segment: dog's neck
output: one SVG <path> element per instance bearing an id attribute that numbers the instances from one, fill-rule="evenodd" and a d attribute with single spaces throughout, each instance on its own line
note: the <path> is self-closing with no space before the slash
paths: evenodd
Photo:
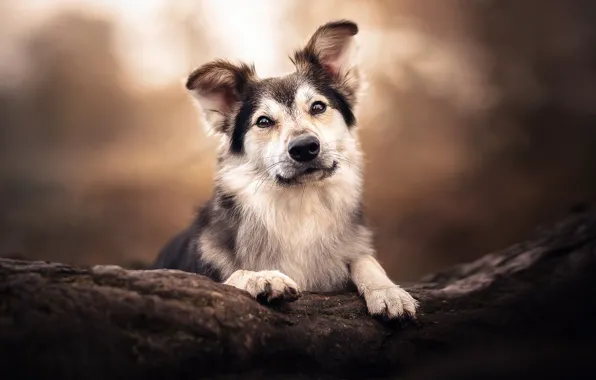
<path id="1" fill-rule="evenodd" d="M 334 175 L 321 181 L 289 186 L 282 186 L 273 178 L 269 177 L 261 171 L 257 170 L 248 163 L 242 163 L 237 165 L 226 164 L 221 166 L 216 179 L 217 184 L 225 193 L 233 195 L 245 218 L 252 218 L 263 223 L 273 231 L 277 230 L 281 224 L 294 224 L 296 228 L 308 224 L 321 230 L 340 229 L 358 213 L 362 203 L 362 179 L 360 171 L 352 166 L 342 165 Z"/>

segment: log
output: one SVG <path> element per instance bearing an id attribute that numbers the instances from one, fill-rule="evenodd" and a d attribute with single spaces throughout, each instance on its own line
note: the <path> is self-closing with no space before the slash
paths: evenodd
<path id="1" fill-rule="evenodd" d="M 596 312 L 596 212 L 587 210 L 577 210 L 549 229 L 539 231 L 533 239 L 426 277 L 406 288 L 422 303 L 417 322 L 386 322 L 367 316 L 364 302 L 356 293 L 334 294 L 306 294 L 294 303 L 272 307 L 260 304 L 244 292 L 197 275 L 169 270 L 128 270 L 115 266 L 75 267 L 58 263 L 4 259 L 0 260 L 0 354 L 3 378 L 59 379 L 256 378 L 335 378 L 404 376 L 411 379 L 435 379 L 498 378 L 559 373 L 568 378 L 578 378 L 583 373 L 594 373 L 595 367 L 586 347 L 594 347 Z"/>

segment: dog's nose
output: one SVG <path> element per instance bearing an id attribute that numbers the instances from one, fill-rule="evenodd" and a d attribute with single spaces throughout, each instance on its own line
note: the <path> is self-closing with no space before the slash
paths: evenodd
<path id="1" fill-rule="evenodd" d="M 296 138 L 290 142 L 288 147 L 288 151 L 291 157 L 295 160 L 301 162 L 306 162 L 310 161 L 314 159 L 318 156 L 320 149 L 320 145 L 319 140 L 315 137 L 311 135 L 301 136 Z"/>

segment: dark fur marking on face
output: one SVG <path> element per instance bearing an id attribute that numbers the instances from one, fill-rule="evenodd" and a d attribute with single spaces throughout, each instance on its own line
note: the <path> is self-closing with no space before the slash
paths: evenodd
<path id="1" fill-rule="evenodd" d="M 350 104 L 347 99 L 337 87 L 332 77 L 320 66 L 310 66 L 303 74 L 314 88 L 331 102 L 331 106 L 339 111 L 343 118 L 346 125 L 350 128 L 356 124 L 356 118 L 352 110 L 354 104 Z"/>
<path id="2" fill-rule="evenodd" d="M 271 78 L 262 82 L 266 90 L 266 94 L 270 96 L 278 103 L 285 106 L 287 110 L 291 110 L 294 104 L 297 91 L 301 83 L 296 74 L 281 78 Z"/>
<path id="3" fill-rule="evenodd" d="M 232 153 L 238 154 L 243 153 L 244 147 L 244 137 L 251 126 L 251 119 L 260 99 L 260 95 L 254 85 L 253 85 L 248 88 L 244 95 L 244 98 L 239 112 L 235 119 L 234 126 L 231 137 L 231 144 L 230 148 Z"/>

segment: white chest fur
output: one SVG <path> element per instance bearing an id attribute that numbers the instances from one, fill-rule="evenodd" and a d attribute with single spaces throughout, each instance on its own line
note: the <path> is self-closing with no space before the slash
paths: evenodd
<path id="1" fill-rule="evenodd" d="M 342 288 L 348 280 L 347 258 L 350 254 L 346 246 L 350 240 L 346 231 L 350 230 L 351 216 L 358 205 L 357 198 L 350 195 L 351 192 L 337 187 L 331 181 L 324 187 L 309 186 L 305 187 L 264 189 L 242 199 L 243 215 L 242 222 L 238 231 L 236 256 L 242 269 L 255 270 L 279 270 L 291 277 L 303 290 L 331 291 Z"/>

